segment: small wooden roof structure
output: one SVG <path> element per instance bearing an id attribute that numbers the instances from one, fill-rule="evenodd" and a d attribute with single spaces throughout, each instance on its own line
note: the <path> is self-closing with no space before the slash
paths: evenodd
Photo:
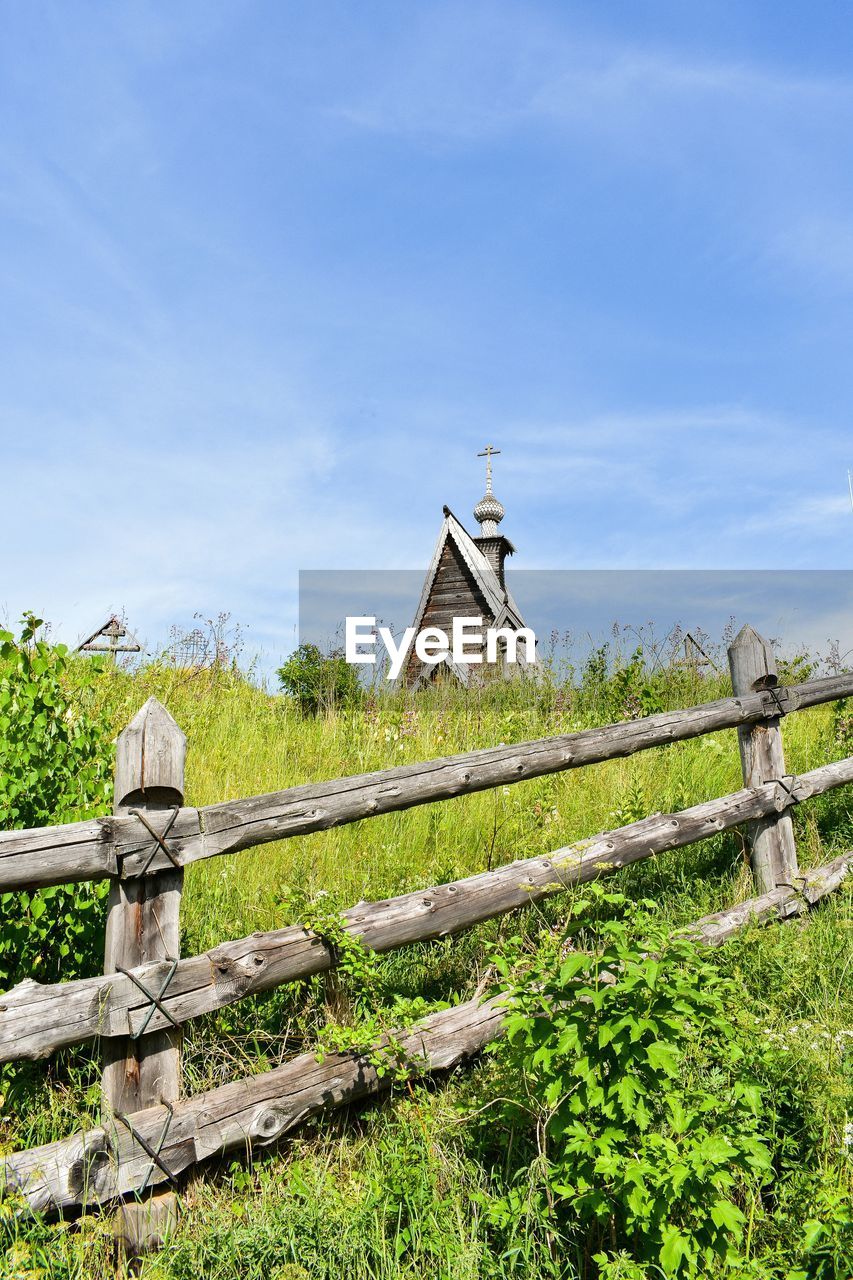
<path id="1" fill-rule="evenodd" d="M 77 652 L 98 653 L 141 653 L 141 646 L 135 636 L 127 627 L 123 619 L 112 614 L 95 632 L 77 646 Z"/>
<path id="2" fill-rule="evenodd" d="M 492 455 L 498 452 L 490 444 L 481 455 L 487 458 L 486 492 L 473 511 L 482 531 L 474 538 L 446 505 L 443 509 L 444 517 L 413 622 L 415 632 L 426 626 L 437 626 L 449 632 L 454 617 L 481 616 L 484 626 L 519 630 L 525 627 L 523 617 L 505 582 L 504 559 L 515 551 L 512 543 L 497 530 L 505 510 L 492 491 Z M 423 665 L 413 652 L 397 682 L 415 688 L 437 675 L 439 667 L 447 668 L 463 685 L 469 685 L 473 674 L 471 666 L 454 662 L 449 655 L 438 665 Z M 520 656 L 519 666 L 527 666 L 525 659 Z"/>

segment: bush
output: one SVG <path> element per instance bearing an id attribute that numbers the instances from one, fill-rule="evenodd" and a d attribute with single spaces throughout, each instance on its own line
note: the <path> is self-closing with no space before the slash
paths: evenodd
<path id="1" fill-rule="evenodd" d="M 601 1250 L 596 1259 L 602 1268 L 614 1262 L 611 1249 L 626 1249 L 625 1258 L 669 1277 L 705 1276 L 716 1265 L 737 1263 L 747 1221 L 740 1205 L 768 1175 L 772 1157 L 761 1132 L 763 1102 L 738 1041 L 742 1038 L 726 1013 L 734 998 L 733 986 L 691 939 L 673 937 L 641 907 L 631 909 L 626 899 L 593 886 L 565 929 L 548 934 L 534 957 L 504 947 L 495 957 L 509 1008 L 505 1041 L 498 1049 L 507 1148 L 524 1152 L 509 1188 L 486 1203 L 490 1219 L 509 1243 L 523 1225 L 548 1238 L 553 1257 L 565 1256 L 566 1246 Z M 578 915 L 600 903 L 619 914 L 579 934 Z"/>
<path id="2" fill-rule="evenodd" d="M 30 614 L 23 617 L 20 637 L 0 629 L 0 829 L 28 828 L 63 823 L 107 808 L 112 790 L 110 745 L 101 727 L 72 697 L 68 687 L 69 659 L 67 649 L 38 637 L 41 621 Z M 0 894 L 0 985 L 7 986 L 27 975 L 45 981 L 74 977 L 102 963 L 104 903 L 108 890 L 107 882 Z"/>
<path id="3" fill-rule="evenodd" d="M 332 650 L 327 656 L 314 644 L 302 643 L 277 672 L 282 689 L 297 702 L 303 714 L 315 715 L 322 711 L 356 702 L 360 699 L 361 689 L 355 668 L 348 663 L 340 650 Z"/>

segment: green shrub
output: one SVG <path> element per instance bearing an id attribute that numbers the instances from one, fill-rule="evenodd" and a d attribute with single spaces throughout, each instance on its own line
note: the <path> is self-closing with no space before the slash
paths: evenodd
<path id="1" fill-rule="evenodd" d="M 52 645 L 37 635 L 42 622 L 31 614 L 24 617 L 20 637 L 0 630 L 0 829 L 37 827 L 70 821 L 107 807 L 111 791 L 111 748 L 101 727 L 70 694 L 68 677 L 69 655 L 64 645 Z M 51 888 L 30 892 L 8 892 L 0 895 L 0 985 L 7 986 L 27 975 L 43 981 L 71 978 L 101 965 L 103 946 L 104 901 L 109 887 L 106 883 Z"/>
<path id="2" fill-rule="evenodd" d="M 605 643 L 591 652 L 582 668 L 580 682 L 577 689 L 577 701 L 584 720 L 591 724 L 615 722 L 654 714 L 664 709 L 668 693 L 672 692 L 671 686 L 677 683 L 677 668 L 650 670 L 643 647 L 636 648 L 627 659 L 613 652 L 609 644 Z"/>
<path id="3" fill-rule="evenodd" d="M 629 1260 L 649 1264 L 669 1277 L 706 1276 L 715 1263 L 737 1263 L 747 1220 L 740 1205 L 770 1169 L 770 1150 L 761 1137 L 762 1097 L 745 1065 L 740 1033 L 725 1011 L 734 1001 L 733 984 L 720 975 L 710 956 L 685 937 L 674 937 L 645 910 L 595 886 L 574 907 L 568 926 L 547 934 L 532 958 L 518 945 L 502 948 L 495 956 L 509 1010 L 505 1042 L 498 1048 L 507 1142 L 521 1153 L 513 1179 L 486 1207 L 492 1222 L 506 1238 L 523 1225 L 548 1237 L 557 1256 L 572 1242 L 597 1255 L 602 1268 L 615 1248 L 625 1249 Z M 618 909 L 616 917 L 581 930 L 579 916 L 599 904 Z"/>
<path id="4" fill-rule="evenodd" d="M 315 715 L 325 710 L 350 704 L 359 700 L 361 692 L 356 669 L 346 661 L 340 650 L 333 650 L 327 656 L 314 644 L 303 642 L 277 671 L 281 688 L 295 700 L 304 714 Z"/>

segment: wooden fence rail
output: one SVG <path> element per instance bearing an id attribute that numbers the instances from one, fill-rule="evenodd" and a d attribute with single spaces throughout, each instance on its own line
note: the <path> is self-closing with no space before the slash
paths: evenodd
<path id="1" fill-rule="evenodd" d="M 377 952 L 451 934 L 650 856 L 746 823 L 758 896 L 695 923 L 690 930 L 702 943 L 718 945 L 753 919 L 788 918 L 837 888 L 853 861 L 849 853 L 801 877 L 798 870 L 790 814 L 794 804 L 853 781 L 853 756 L 794 776 L 786 775 L 780 721 L 786 713 L 853 695 L 851 673 L 779 688 L 770 645 L 745 627 L 728 652 L 736 696 L 634 721 L 196 808 L 183 806 L 184 735 L 163 707 L 150 698 L 118 740 L 115 815 L 51 828 L 0 833 L 0 891 L 107 877 L 111 880 L 105 973 L 96 978 L 44 986 L 27 980 L 0 996 L 0 1062 L 45 1056 L 58 1048 L 98 1037 L 104 1044 L 103 1124 L 91 1131 L 0 1159 L 0 1189 L 18 1188 L 32 1210 L 57 1212 L 134 1194 L 123 1206 L 116 1231 L 132 1256 L 159 1245 L 175 1222 L 177 1198 L 162 1188 L 186 1168 L 216 1153 L 273 1141 L 318 1110 L 377 1092 L 388 1084 L 365 1055 L 299 1056 L 275 1070 L 180 1100 L 180 1027 L 188 1020 L 257 992 L 334 967 L 337 957 L 321 936 L 297 925 L 223 943 L 203 955 L 181 959 L 177 950 L 183 867 L 194 861 L 435 801 L 619 757 L 722 729 L 738 729 L 744 788 L 672 814 L 658 814 L 539 856 L 380 902 L 362 902 L 344 914 L 345 928 Z M 419 1072 L 452 1066 L 500 1033 L 503 1014 L 498 1002 L 476 998 L 425 1019 L 399 1036 Z"/>
<path id="2" fill-rule="evenodd" d="M 169 1108 L 158 1106 L 55 1142 L 7 1157 L 0 1164 L 0 1179 L 24 1196 L 32 1210 L 54 1213 L 89 1206 L 162 1184 L 196 1164 L 219 1154 L 270 1145 L 314 1114 L 390 1089 L 391 1076 L 379 1075 L 369 1056 L 351 1052 L 327 1055 L 320 1062 L 314 1053 L 301 1054 L 278 1068 L 215 1088 Z M 445 1070 L 476 1053 L 502 1034 L 503 1010 L 499 999 L 473 999 L 432 1015 L 394 1037 L 409 1058 L 413 1076 Z M 719 946 L 748 924 L 797 916 L 837 887 L 853 863 L 852 851 L 805 875 L 799 887 L 782 887 L 695 922 L 684 930 L 706 945 Z M 152 1161 L 140 1138 L 151 1148 L 159 1147 L 160 1165 Z"/>
<path id="3" fill-rule="evenodd" d="M 801 801 L 853 781 L 853 756 L 799 775 L 747 789 L 670 814 L 657 814 L 533 858 L 518 861 L 459 880 L 376 902 L 363 902 L 343 914 L 347 930 L 367 947 L 380 953 L 416 942 L 444 937 L 663 851 L 682 847 L 746 822 L 777 817 Z M 0 997 L 0 1061 L 43 1057 L 60 1047 L 98 1037 L 136 1036 L 144 1023 L 149 1031 L 166 1029 L 281 984 L 329 970 L 337 963 L 334 951 L 315 934 L 299 925 L 228 941 L 199 956 L 142 965 L 123 974 L 109 973 L 95 978 L 44 986 L 27 979 Z M 143 993 L 141 987 L 162 992 L 157 1008 Z"/>
<path id="4" fill-rule="evenodd" d="M 336 780 L 302 785 L 259 796 L 197 808 L 180 808 L 165 818 L 159 830 L 170 824 L 165 840 L 172 855 L 182 865 L 416 806 L 572 769 L 726 729 L 758 724 L 788 713 L 853 695 L 853 674 L 843 674 L 788 687 L 770 688 L 645 718 L 509 746 L 486 749 Z M 174 864 L 137 816 L 102 817 L 61 826 L 0 833 L 0 890 L 26 889 L 90 879 L 131 878 L 168 871 Z"/>

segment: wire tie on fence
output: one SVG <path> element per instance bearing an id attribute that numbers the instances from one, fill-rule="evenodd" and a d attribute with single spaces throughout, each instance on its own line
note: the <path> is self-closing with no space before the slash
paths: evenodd
<path id="1" fill-rule="evenodd" d="M 178 966 L 178 960 L 166 957 L 171 966 L 163 982 L 159 993 L 154 993 L 132 972 L 118 965 L 115 966 L 116 971 L 129 979 L 150 1002 L 148 1010 L 141 1026 L 136 1032 L 132 1030 L 130 1009 L 128 1013 L 129 1034 L 132 1039 L 137 1040 L 142 1037 L 155 1011 L 158 1010 L 176 1029 L 180 1029 L 180 1025 L 175 1019 L 167 1008 L 162 1004 L 162 1000 Z"/>
<path id="2" fill-rule="evenodd" d="M 145 813 L 138 809 L 132 809 L 128 811 L 131 815 L 136 816 L 154 839 L 155 843 L 147 860 L 140 873 L 144 875 L 148 870 L 159 847 L 166 855 L 176 869 L 181 869 L 181 864 L 177 855 L 170 849 L 165 839 L 172 827 L 180 810 L 180 806 L 175 806 L 172 810 L 168 821 L 163 831 L 159 832 L 151 825 Z"/>
<path id="3" fill-rule="evenodd" d="M 771 782 L 782 787 L 793 803 L 799 803 L 799 799 L 795 790 L 797 779 L 795 775 L 786 775 L 782 778 L 773 778 L 767 779 L 767 782 Z"/>
<path id="4" fill-rule="evenodd" d="M 770 694 L 777 706 L 780 716 L 784 717 L 787 713 L 786 709 L 783 705 L 776 687 L 772 685 L 766 688 L 765 691 Z"/>
<path id="5" fill-rule="evenodd" d="M 113 1116 L 123 1123 L 133 1138 L 150 1158 L 152 1162 L 139 1189 L 140 1195 L 145 1191 L 155 1167 L 159 1168 L 173 1186 L 177 1186 L 177 1177 L 161 1158 L 161 1152 L 170 1128 L 174 1112 L 173 1105 L 163 1100 L 162 1105 L 167 1108 L 168 1114 L 156 1148 L 152 1147 L 144 1137 L 135 1129 L 127 1115 L 121 1112 L 115 1111 Z"/>
<path id="6" fill-rule="evenodd" d="M 785 881 L 777 882 L 775 887 L 792 890 L 809 907 L 814 906 L 817 900 L 810 895 L 809 890 L 811 886 L 808 874 L 798 875 L 793 877 L 792 881 Z"/>

